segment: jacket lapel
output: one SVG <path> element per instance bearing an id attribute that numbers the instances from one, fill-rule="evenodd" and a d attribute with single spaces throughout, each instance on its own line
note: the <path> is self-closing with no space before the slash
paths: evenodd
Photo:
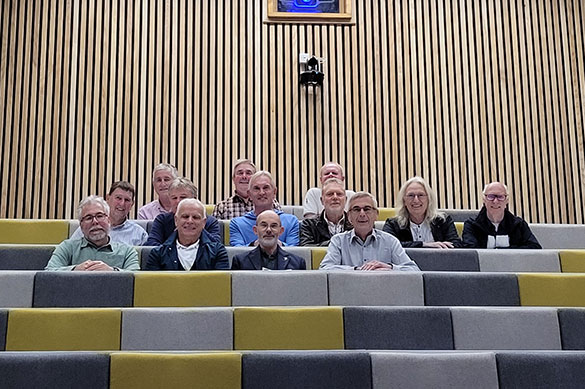
<path id="1" fill-rule="evenodd" d="M 262 270 L 262 262 L 260 249 L 261 248 L 257 247 L 249 253 L 248 257 L 255 270 Z"/>

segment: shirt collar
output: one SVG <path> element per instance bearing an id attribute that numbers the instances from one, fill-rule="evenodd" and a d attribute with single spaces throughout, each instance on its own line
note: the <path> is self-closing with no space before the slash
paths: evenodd
<path id="1" fill-rule="evenodd" d="M 252 202 L 250 198 L 246 199 L 245 199 L 239 195 L 236 191 L 234 191 L 233 200 L 233 201 L 240 202 L 246 204 L 251 204 L 251 202 Z"/>
<path id="2" fill-rule="evenodd" d="M 199 245 L 200 239 L 196 242 L 188 246 L 185 246 L 179 243 L 178 238 L 176 242 L 177 248 L 179 250 L 192 251 L 198 249 Z"/>
<path id="3" fill-rule="evenodd" d="M 378 236 L 378 232 L 375 227 L 374 227 L 371 234 L 367 236 L 365 242 L 358 236 L 356 235 L 355 230 L 355 229 L 350 230 L 350 242 L 352 242 L 356 241 L 361 244 L 364 245 L 371 241 L 375 241 L 376 240 Z"/>
<path id="4" fill-rule="evenodd" d="M 83 248 L 88 246 L 97 249 L 108 248 L 112 249 L 111 246 L 111 239 L 108 235 L 108 243 L 100 247 L 97 246 L 91 242 L 86 239 L 84 235 L 81 239 L 81 245 L 79 245 Z"/>
<path id="5" fill-rule="evenodd" d="M 116 226 L 111 226 L 111 229 L 116 230 L 123 229 L 126 225 L 128 223 L 128 219 L 126 218 L 123 223 L 120 224 Z"/>

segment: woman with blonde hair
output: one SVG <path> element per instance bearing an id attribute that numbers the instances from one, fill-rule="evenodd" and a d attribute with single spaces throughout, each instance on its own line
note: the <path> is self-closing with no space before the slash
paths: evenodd
<path id="1" fill-rule="evenodd" d="M 449 248 L 462 247 L 462 243 L 458 235 L 452 218 L 438 211 L 436 194 L 423 178 L 417 176 L 410 179 L 403 184 L 399 192 L 397 202 L 397 217 L 387 219 L 383 230 L 394 235 L 401 243 L 403 247 L 417 248 L 421 247 L 436 248 Z"/>

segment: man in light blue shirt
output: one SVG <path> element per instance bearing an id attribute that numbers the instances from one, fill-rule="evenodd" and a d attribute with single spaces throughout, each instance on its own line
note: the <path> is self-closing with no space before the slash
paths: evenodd
<path id="1" fill-rule="evenodd" d="M 134 204 L 135 190 L 133 186 L 126 181 L 117 181 L 112 184 L 106 199 L 110 209 L 110 230 L 109 234 L 112 242 L 123 243 L 132 246 L 139 246 L 144 245 L 148 237 L 147 233 L 140 225 L 127 219 L 131 209 Z M 79 239 L 84 237 L 80 227 L 72 234 L 71 239 Z"/>
<path id="2" fill-rule="evenodd" d="M 368 192 L 358 192 L 349 200 L 349 221 L 355 226 L 353 230 L 335 235 L 331 238 L 327 253 L 320 265 L 320 269 L 327 270 L 337 269 L 348 270 L 361 270 L 365 271 L 378 270 L 420 271 L 416 263 L 409 258 L 399 241 L 393 235 L 373 228 L 378 216 L 377 200 Z"/>
<path id="3" fill-rule="evenodd" d="M 276 196 L 277 190 L 275 183 L 270 173 L 266 171 L 258 171 L 250 178 L 249 185 L 249 196 L 254 205 L 254 209 L 243 216 L 231 219 L 229 227 L 230 233 L 230 245 L 235 246 L 254 246 L 258 244 L 257 237 L 253 230 L 258 215 L 267 210 L 273 210 L 279 217 L 284 230 L 279 236 L 279 241 L 286 246 L 299 246 L 299 222 L 296 216 L 284 213 L 280 210 L 274 209 L 274 201 Z"/>

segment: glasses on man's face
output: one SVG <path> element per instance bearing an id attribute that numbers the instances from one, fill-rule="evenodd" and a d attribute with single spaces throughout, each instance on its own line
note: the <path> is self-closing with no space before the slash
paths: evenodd
<path id="1" fill-rule="evenodd" d="M 370 213 L 376 211 L 376 208 L 370 206 L 366 206 L 362 207 L 355 206 L 350 209 L 350 212 L 357 214 L 358 214 L 362 211 L 364 211 L 366 213 Z"/>
<path id="2" fill-rule="evenodd" d="M 103 213 L 97 213 L 93 215 L 85 215 L 85 216 L 81 218 L 81 222 L 87 223 L 91 223 L 94 219 L 98 221 L 99 222 L 101 222 L 105 220 L 107 216 L 107 214 Z"/>
<path id="3" fill-rule="evenodd" d="M 496 200 L 503 201 L 507 198 L 507 195 L 501 194 L 486 194 L 485 197 L 487 200 L 492 201 Z"/>
<path id="4" fill-rule="evenodd" d="M 404 197 L 409 200 L 413 200 L 418 197 L 419 199 L 420 200 L 421 200 L 427 197 L 427 194 L 421 193 L 409 193 Z"/>

